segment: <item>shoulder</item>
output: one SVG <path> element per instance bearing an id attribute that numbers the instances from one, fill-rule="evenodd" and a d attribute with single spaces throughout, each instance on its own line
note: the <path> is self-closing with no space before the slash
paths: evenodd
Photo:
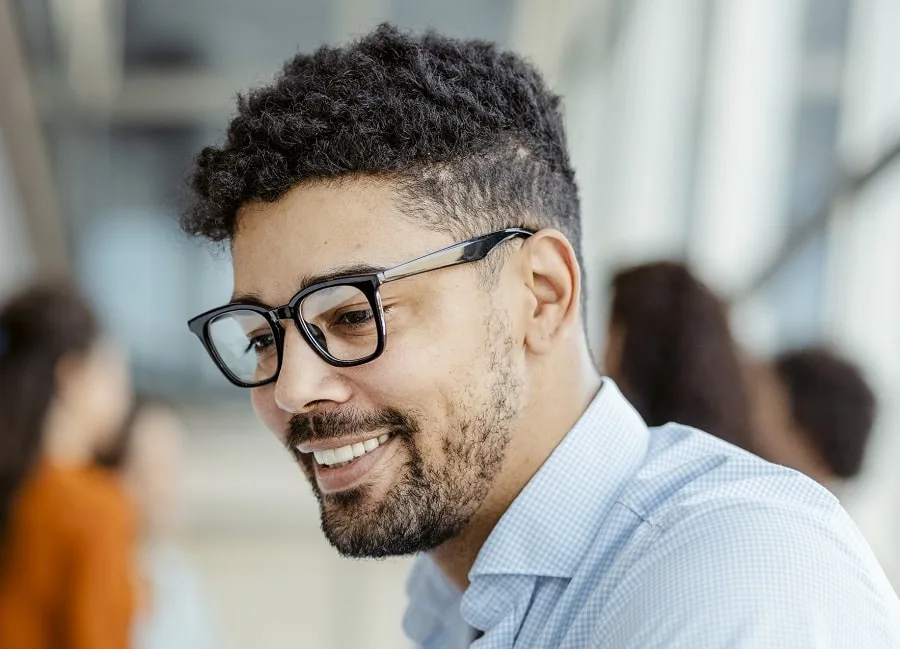
<path id="1" fill-rule="evenodd" d="M 751 503 L 715 506 L 656 531 L 651 546 L 634 562 L 615 590 L 604 633 L 618 640 L 610 644 L 625 647 L 743 647 L 784 646 L 813 648 L 858 646 L 891 648 L 900 644 L 900 604 L 870 552 L 847 518 L 839 512 L 822 517 L 767 503 Z"/>
<path id="2" fill-rule="evenodd" d="M 830 492 L 797 471 L 769 463 L 752 454 L 701 431 L 685 426 L 671 424 L 660 428 L 652 429 L 647 457 L 643 465 L 622 492 L 619 501 L 652 526 L 666 529 L 683 524 L 692 517 L 737 509 L 742 512 L 755 510 L 768 512 L 771 516 L 804 517 L 821 520 L 842 511 L 837 500 Z"/>
<path id="3" fill-rule="evenodd" d="M 44 515 L 59 532 L 90 542 L 97 537 L 129 535 L 133 533 L 136 522 L 134 507 L 124 486 L 115 475 L 105 470 L 92 468 L 80 469 L 50 469 L 39 477 L 35 493 L 44 503 Z"/>
<path id="4" fill-rule="evenodd" d="M 685 644 L 657 646 L 782 646 L 794 638 L 799 646 L 851 646 L 829 641 L 826 645 L 804 644 L 813 632 L 853 644 L 857 631 L 875 647 L 892 645 L 875 641 L 883 637 L 900 643 L 900 606 L 866 543 L 833 496 L 801 474 L 770 464 L 692 429 L 670 426 L 657 430 L 656 448 L 619 501 L 643 521 L 633 541 L 631 560 L 609 601 L 612 622 L 606 632 L 622 638 L 622 646 L 651 646 L 662 637 L 685 638 Z M 716 644 L 711 637 L 752 637 L 757 644 Z M 633 644 L 635 638 L 644 638 L 645 644 Z"/>
<path id="5" fill-rule="evenodd" d="M 85 469 L 80 479 L 81 483 L 79 508 L 83 516 L 78 525 L 79 531 L 88 538 L 101 537 L 112 539 L 130 540 L 136 535 L 137 519 L 134 504 L 125 486 L 115 473 L 101 468 Z"/>
<path id="6" fill-rule="evenodd" d="M 753 455 L 701 432 L 684 426 L 670 425 L 654 431 L 648 460 L 622 494 L 619 502 L 634 513 L 643 523 L 643 557 L 649 561 L 655 556 L 682 552 L 685 556 L 702 555 L 705 562 L 730 561 L 739 567 L 761 556 L 766 556 L 764 571 L 784 560 L 800 566 L 811 551 L 821 552 L 840 548 L 850 551 L 848 556 L 869 555 L 867 546 L 835 497 L 823 487 L 796 471 L 768 463 Z"/>

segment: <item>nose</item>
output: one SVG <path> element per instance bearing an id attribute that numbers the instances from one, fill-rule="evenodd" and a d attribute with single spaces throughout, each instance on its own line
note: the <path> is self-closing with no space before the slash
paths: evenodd
<path id="1" fill-rule="evenodd" d="M 336 368 L 325 361 L 310 347 L 294 325 L 286 322 L 283 356 L 280 373 L 275 385 L 274 396 L 276 403 L 281 410 L 293 414 L 308 413 L 318 409 L 326 409 L 346 402 L 351 396 L 349 385 L 338 372 Z"/>

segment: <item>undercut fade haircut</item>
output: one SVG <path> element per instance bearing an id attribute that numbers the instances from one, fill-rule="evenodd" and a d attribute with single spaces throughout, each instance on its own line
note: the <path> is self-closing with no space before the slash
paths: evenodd
<path id="1" fill-rule="evenodd" d="M 273 83 L 238 98 L 238 110 L 221 145 L 205 147 L 198 156 L 191 182 L 194 198 L 181 223 L 187 233 L 226 243 L 235 236 L 237 212 L 245 203 L 277 201 L 292 188 L 306 183 L 375 178 L 391 182 L 400 212 L 426 226 L 461 239 L 508 227 L 557 228 L 567 236 L 581 262 L 579 200 L 565 141 L 560 98 L 549 90 L 537 71 L 523 59 L 480 40 L 460 41 L 429 32 L 423 36 L 408 35 L 385 23 L 363 38 L 344 47 L 322 47 L 310 55 L 300 54 L 288 61 Z"/>

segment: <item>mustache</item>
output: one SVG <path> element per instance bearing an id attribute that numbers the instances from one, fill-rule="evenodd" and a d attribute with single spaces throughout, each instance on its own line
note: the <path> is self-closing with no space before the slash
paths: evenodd
<path id="1" fill-rule="evenodd" d="M 297 445 L 307 442 L 339 438 L 354 432 L 385 429 L 395 434 L 412 434 L 418 429 L 411 418 L 396 409 L 385 409 L 380 411 L 368 412 L 357 410 L 335 410 L 313 415 L 294 415 L 289 421 L 285 445 L 292 451 Z"/>

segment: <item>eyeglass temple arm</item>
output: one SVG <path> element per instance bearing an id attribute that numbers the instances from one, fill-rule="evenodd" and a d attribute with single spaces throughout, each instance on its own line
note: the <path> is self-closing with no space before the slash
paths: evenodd
<path id="1" fill-rule="evenodd" d="M 401 279 L 429 271 L 475 261 L 482 259 L 496 247 L 505 241 L 515 238 L 532 236 L 532 232 L 518 228 L 510 228 L 493 233 L 434 252 L 379 273 L 379 277 L 382 283 Z"/>

